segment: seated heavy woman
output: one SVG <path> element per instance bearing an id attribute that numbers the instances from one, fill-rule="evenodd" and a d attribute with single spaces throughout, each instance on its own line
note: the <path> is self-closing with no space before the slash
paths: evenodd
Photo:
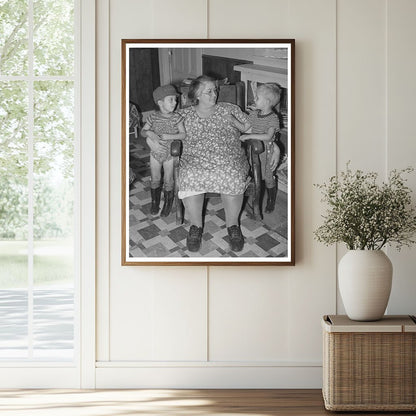
<path id="1" fill-rule="evenodd" d="M 195 252 L 200 250 L 203 228 L 203 220 L 202 216 L 205 193 L 211 192 L 220 193 L 224 207 L 227 230 L 229 238 L 230 249 L 237 252 L 242 250 L 244 246 L 244 240 L 239 223 L 239 218 L 242 206 L 244 194 L 249 181 L 249 164 L 244 150 L 239 139 L 240 133 L 235 124 L 235 119 L 242 123 L 246 123 L 248 119 L 246 114 L 237 106 L 229 103 L 217 103 L 217 87 L 214 79 L 206 76 L 200 76 L 192 82 L 187 96 L 196 103 L 181 111 L 184 118 L 186 137 L 183 141 L 183 152 L 180 160 L 179 179 L 179 196 L 183 201 L 188 218 L 191 224 L 187 237 L 187 247 L 189 251 Z"/>

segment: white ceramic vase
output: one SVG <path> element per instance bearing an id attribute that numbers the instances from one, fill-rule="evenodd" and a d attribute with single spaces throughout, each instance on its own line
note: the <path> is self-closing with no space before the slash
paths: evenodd
<path id="1" fill-rule="evenodd" d="M 358 321 L 375 321 L 381 319 L 384 315 L 390 295 L 392 283 L 392 264 L 390 260 L 384 252 L 380 250 L 350 250 L 341 259 L 338 266 L 338 275 L 339 289 L 344 305 L 347 314 L 350 319 Z"/>

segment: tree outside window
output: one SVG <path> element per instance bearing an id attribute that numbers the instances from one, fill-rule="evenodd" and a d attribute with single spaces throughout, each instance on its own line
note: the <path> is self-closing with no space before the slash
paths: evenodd
<path id="1" fill-rule="evenodd" d="M 75 49 L 74 0 L 0 0 L 0 268 L 1 272 L 0 291 L 12 288 L 26 288 L 31 281 L 35 288 L 53 285 L 64 282 L 69 286 L 73 285 L 74 192 L 75 94 Z M 36 314 L 32 315 L 36 334 Z M 36 336 L 34 343 L 36 349 Z"/>

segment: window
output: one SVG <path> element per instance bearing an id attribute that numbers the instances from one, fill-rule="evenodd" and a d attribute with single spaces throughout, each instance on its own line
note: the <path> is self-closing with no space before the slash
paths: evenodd
<path id="1" fill-rule="evenodd" d="M 0 0 L 0 271 L 0 360 L 72 361 L 74 357 L 75 311 L 75 288 L 77 280 L 75 247 L 79 236 L 76 228 L 78 212 L 78 182 L 77 175 L 78 119 L 77 114 L 78 80 L 76 68 L 76 2 L 72 0 Z"/>

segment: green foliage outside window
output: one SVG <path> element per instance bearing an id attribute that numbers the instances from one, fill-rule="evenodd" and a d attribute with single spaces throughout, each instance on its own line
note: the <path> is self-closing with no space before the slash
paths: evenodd
<path id="1" fill-rule="evenodd" d="M 28 160 L 29 102 L 28 98 L 29 84 L 29 45 L 28 0 L 0 0 L 0 239 L 28 239 L 28 183 L 29 165 Z M 64 237 L 72 235 L 74 164 L 74 84 L 72 80 L 35 80 L 33 86 L 33 173 L 34 239 Z M 74 8 L 73 1 L 65 0 L 33 0 L 33 76 L 59 76 L 72 77 L 74 73 L 74 25 L 73 20 Z"/>
<path id="2" fill-rule="evenodd" d="M 28 69 L 28 4 L 27 0 L 0 0 L 0 75 L 19 76 L 27 75 Z"/>

